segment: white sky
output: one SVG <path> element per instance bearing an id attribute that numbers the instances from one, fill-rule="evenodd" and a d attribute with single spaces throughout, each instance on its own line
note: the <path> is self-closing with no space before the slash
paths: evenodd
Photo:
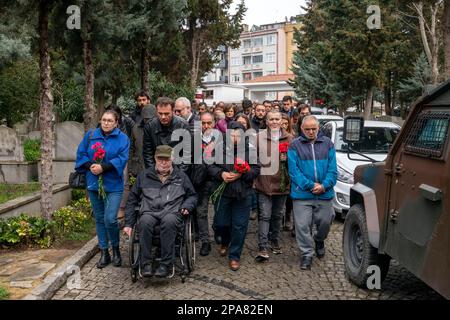
<path id="1" fill-rule="evenodd" d="M 286 15 L 288 18 L 302 13 L 302 9 L 299 7 L 305 5 L 305 0 L 245 0 L 245 4 L 247 8 L 243 22 L 251 27 L 253 25 L 258 25 L 285 21 Z M 233 13 L 235 12 L 234 7 L 241 0 L 235 0 L 231 8 Z"/>

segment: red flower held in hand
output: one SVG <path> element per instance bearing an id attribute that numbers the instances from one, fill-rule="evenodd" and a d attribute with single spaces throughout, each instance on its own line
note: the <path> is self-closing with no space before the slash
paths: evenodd
<path id="1" fill-rule="evenodd" d="M 104 159 L 105 155 L 105 150 L 100 148 L 98 149 L 97 150 L 94 155 L 94 161 L 99 162 Z"/>
<path id="2" fill-rule="evenodd" d="M 239 158 L 236 158 L 235 161 L 234 165 L 234 169 L 237 173 L 241 173 L 242 174 L 246 173 L 250 171 L 250 167 L 247 161 L 243 160 Z"/>
<path id="3" fill-rule="evenodd" d="M 90 149 L 95 150 L 94 157 L 93 155 L 93 160 L 98 164 L 102 163 L 104 159 L 106 151 L 104 150 L 102 145 L 100 142 L 96 142 Z M 103 175 L 101 173 L 98 178 L 98 186 L 99 198 L 107 199 L 106 198 L 106 193 L 104 189 L 103 179 Z"/>
<path id="4" fill-rule="evenodd" d="M 280 143 L 279 146 L 279 153 L 286 153 L 288 152 L 289 144 L 288 142 L 282 142 L 284 143 Z"/>
<path id="5" fill-rule="evenodd" d="M 97 142 L 91 146 L 91 149 L 94 150 L 101 148 L 102 148 L 102 146 L 100 142 Z"/>

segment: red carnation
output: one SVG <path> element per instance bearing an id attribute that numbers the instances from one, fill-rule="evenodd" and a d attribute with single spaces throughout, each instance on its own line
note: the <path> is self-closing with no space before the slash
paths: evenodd
<path id="1" fill-rule="evenodd" d="M 279 152 L 282 153 L 286 153 L 288 152 L 289 144 L 288 142 L 282 142 L 284 143 L 280 143 L 279 146 Z"/>

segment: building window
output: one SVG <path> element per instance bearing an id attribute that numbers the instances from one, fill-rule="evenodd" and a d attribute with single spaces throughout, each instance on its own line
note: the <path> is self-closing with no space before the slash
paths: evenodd
<path id="1" fill-rule="evenodd" d="M 263 72 L 262 71 L 260 72 L 254 72 L 253 74 L 253 78 L 262 77 L 263 76 Z"/>
<path id="2" fill-rule="evenodd" d="M 214 99 L 214 91 L 212 90 L 203 90 L 202 93 L 206 100 L 207 99 Z"/>
<path id="3" fill-rule="evenodd" d="M 266 38 L 266 44 L 268 45 L 272 45 L 276 44 L 276 37 L 273 33 L 273 35 L 268 35 Z"/>
<path id="4" fill-rule="evenodd" d="M 244 49 L 247 49 L 251 47 L 251 41 L 249 40 L 243 40 L 242 44 Z"/>
<path id="5" fill-rule="evenodd" d="M 244 81 L 248 81 L 252 79 L 251 73 L 244 73 L 242 74 L 243 78 Z"/>
<path id="6" fill-rule="evenodd" d="M 266 75 L 274 75 L 275 73 L 275 71 L 274 70 L 270 70 L 268 71 L 267 71 Z"/>
<path id="7" fill-rule="evenodd" d="M 276 92 L 266 92 L 265 97 L 266 100 L 275 100 L 276 98 Z"/>
<path id="8" fill-rule="evenodd" d="M 253 56 L 253 63 L 262 63 L 263 61 L 263 55 L 256 55 L 258 56 Z"/>
<path id="9" fill-rule="evenodd" d="M 243 59 L 243 65 L 247 65 L 251 64 L 251 56 L 244 56 Z"/>
<path id="10" fill-rule="evenodd" d="M 263 45 L 263 38 L 256 38 L 252 39 L 253 48 L 254 47 L 259 47 Z"/>
<path id="11" fill-rule="evenodd" d="M 240 66 L 240 61 L 242 60 L 238 57 L 233 57 L 232 56 L 231 61 L 232 66 Z"/>
<path id="12" fill-rule="evenodd" d="M 267 53 L 266 56 L 266 63 L 274 63 L 275 61 L 275 53 Z"/>
<path id="13" fill-rule="evenodd" d="M 239 74 L 232 74 L 232 81 L 235 82 L 240 82 L 240 78 Z"/>

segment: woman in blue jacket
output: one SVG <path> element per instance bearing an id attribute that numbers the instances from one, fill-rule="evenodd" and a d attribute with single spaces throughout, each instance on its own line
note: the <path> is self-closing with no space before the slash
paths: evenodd
<path id="1" fill-rule="evenodd" d="M 112 261 L 115 267 L 121 266 L 122 262 L 119 249 L 119 228 L 117 216 L 124 188 L 123 171 L 128 160 L 130 142 L 128 137 L 118 129 L 119 115 L 114 110 L 107 110 L 102 115 L 100 127 L 88 131 L 78 147 L 75 170 L 82 172 L 86 172 L 87 188 L 89 194 L 91 205 L 95 215 L 97 235 L 101 252 L 101 256 L 100 260 L 97 264 L 97 268 L 103 268 L 111 263 L 111 259 L 108 248 L 111 246 L 113 251 L 113 256 Z M 94 150 L 93 145 L 99 146 L 105 151 L 103 160 L 99 163 L 94 160 L 94 155 L 98 149 Z M 99 192 L 99 177 L 102 176 L 105 199 Z"/>

